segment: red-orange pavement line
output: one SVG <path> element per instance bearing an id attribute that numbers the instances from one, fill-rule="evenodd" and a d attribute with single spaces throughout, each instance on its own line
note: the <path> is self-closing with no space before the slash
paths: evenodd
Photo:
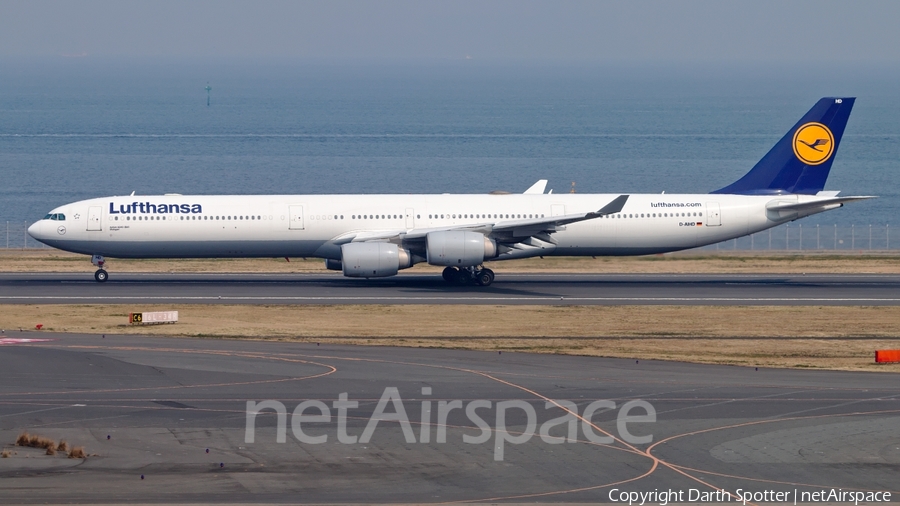
<path id="1" fill-rule="evenodd" d="M 824 488 L 828 489 L 836 487 L 812 484 L 765 479 L 759 478 L 754 478 L 715 472 L 678 465 L 674 466 L 687 471 L 718 476 L 728 478 L 767 483 L 799 486 L 813 488 Z M 869 492 L 873 490 L 859 488 L 842 486 L 843 487 L 837 487 L 846 490 L 852 490 Z M 900 494 L 900 491 L 891 491 L 892 494 Z"/>
<path id="2" fill-rule="evenodd" d="M 216 350 L 192 350 L 157 348 L 129 347 L 80 346 L 72 345 L 65 348 L 118 350 L 139 351 L 159 351 L 190 354 L 205 354 L 240 357 L 245 358 L 256 358 L 264 360 L 274 360 L 310 364 L 324 367 L 331 370 L 319 374 L 297 377 L 249 381 L 191 385 L 182 385 L 151 387 L 121 388 L 115 389 L 89 389 L 62 391 L 36 392 L 14 392 L 0 393 L 0 397 L 15 396 L 87 393 L 124 392 L 168 390 L 219 387 L 274 383 L 307 380 L 325 376 L 335 373 L 337 368 L 327 364 L 316 362 L 262 354 L 239 352 L 223 352 Z"/>
<path id="3" fill-rule="evenodd" d="M 663 439 L 653 444 L 645 450 L 650 455 L 654 448 L 660 445 L 665 444 L 675 439 L 716 431 L 756 425 L 801 420 L 829 418 L 883 414 L 900 413 L 900 410 L 881 410 L 877 411 L 858 412 L 803 416 L 754 421 L 715 427 L 674 435 Z M 787 484 L 791 484 L 799 486 L 805 486 L 820 487 L 817 485 L 809 485 L 771 480 L 748 478 L 727 475 L 700 470 L 696 470 L 688 467 L 669 463 L 669 467 L 699 472 L 706 474 L 763 482 Z M 841 487 L 852 489 L 851 487 Z"/>

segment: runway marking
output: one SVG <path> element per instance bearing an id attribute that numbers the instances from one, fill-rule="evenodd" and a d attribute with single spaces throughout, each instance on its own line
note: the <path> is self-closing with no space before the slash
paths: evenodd
<path id="1" fill-rule="evenodd" d="M 0 345 L 18 344 L 22 344 L 42 342 L 49 342 L 54 340 L 52 339 L 42 339 L 20 338 L 0 338 Z"/>
<path id="2" fill-rule="evenodd" d="M 900 298 L 839 298 L 817 297 L 584 297 L 550 296 L 518 297 L 499 296 L 475 297 L 468 294 L 461 294 L 457 296 L 272 296 L 56 296 L 0 296 L 0 301 L 8 300 L 13 301 L 47 300 L 64 301 L 68 300 L 81 301 L 108 301 L 112 300 L 133 301 L 159 300 L 164 301 L 279 301 L 283 300 L 296 301 L 325 301 L 329 302 L 352 301 L 394 301 L 411 302 L 434 301 L 457 301 L 466 302 L 473 301 L 488 302 L 511 301 L 580 302 L 805 302 L 816 303 L 829 302 L 860 303 L 883 302 L 900 303 Z"/>
<path id="3" fill-rule="evenodd" d="M 71 404 L 69 405 L 56 407 L 31 411 L 0 415 L 0 418 L 19 416 L 24 415 L 43 412 L 58 410 L 63 409 L 74 407 L 84 407 L 84 404 Z"/>

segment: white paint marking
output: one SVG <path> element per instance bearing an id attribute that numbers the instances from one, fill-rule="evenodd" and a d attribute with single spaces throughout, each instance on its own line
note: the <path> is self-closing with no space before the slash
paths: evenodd
<path id="1" fill-rule="evenodd" d="M 164 301 L 199 301 L 212 300 L 235 301 L 278 301 L 282 300 L 301 301 L 469 301 L 495 302 L 500 301 L 559 301 L 559 296 L 549 297 L 473 297 L 467 294 L 456 296 L 443 296 L 439 297 L 419 296 L 414 297 L 404 296 L 242 296 L 67 296 L 0 296 L 0 301 L 37 300 L 63 301 L 67 300 L 88 301 L 108 301 L 112 300 L 133 301 L 159 300 Z M 640 302 L 861 302 L 900 302 L 900 298 L 810 298 L 798 297 L 790 298 L 768 297 L 747 298 L 735 297 L 568 297 L 564 300 L 571 302 L 583 301 L 610 302 L 635 301 Z"/>

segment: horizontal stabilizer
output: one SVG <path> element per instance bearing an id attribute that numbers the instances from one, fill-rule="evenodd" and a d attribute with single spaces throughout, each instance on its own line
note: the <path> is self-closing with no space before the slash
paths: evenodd
<path id="1" fill-rule="evenodd" d="M 788 203 L 775 201 L 767 205 L 767 210 L 776 210 L 780 211 L 784 210 L 803 211 L 819 208 L 831 208 L 836 205 L 854 201 L 878 198 L 873 196 L 849 196 L 845 197 L 831 198 L 826 199 L 803 202 Z"/>
<path id="2" fill-rule="evenodd" d="M 767 216 L 774 221 L 782 221 L 793 220 L 837 208 L 842 207 L 845 203 L 860 200 L 875 198 L 870 196 L 850 196 L 846 197 L 837 197 L 813 198 L 812 200 L 798 201 L 773 200 L 767 204 L 766 209 Z"/>

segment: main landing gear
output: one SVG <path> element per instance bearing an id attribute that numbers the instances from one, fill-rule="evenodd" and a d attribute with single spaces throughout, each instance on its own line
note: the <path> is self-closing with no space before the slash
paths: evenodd
<path id="1" fill-rule="evenodd" d="M 486 268 L 478 269 L 474 267 L 457 268 L 455 267 L 446 267 L 442 273 L 443 279 L 449 283 L 460 285 L 475 284 L 481 286 L 488 286 L 493 283 L 495 276 L 493 270 Z"/>
<path id="2" fill-rule="evenodd" d="M 96 254 L 92 256 L 92 264 L 98 268 L 94 275 L 96 281 L 102 283 L 107 281 L 108 277 L 108 272 L 102 268 L 105 266 L 105 258 L 101 255 Z"/>

